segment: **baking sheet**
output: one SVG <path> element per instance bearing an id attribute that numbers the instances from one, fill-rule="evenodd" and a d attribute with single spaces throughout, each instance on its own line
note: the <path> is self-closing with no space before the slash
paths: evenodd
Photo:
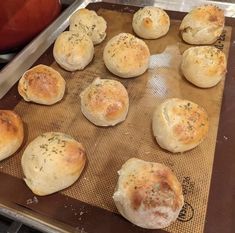
<path id="1" fill-rule="evenodd" d="M 171 167 L 175 172 L 183 186 L 186 203 L 178 221 L 165 231 L 172 232 L 202 232 L 204 226 L 215 147 L 217 130 L 223 90 L 223 82 L 211 89 L 202 90 L 191 85 L 183 78 L 179 71 L 179 65 L 182 52 L 188 47 L 180 39 L 178 33 L 179 21 L 172 20 L 170 31 L 166 37 L 153 41 L 146 41 L 150 48 L 152 56 L 149 71 L 140 77 L 129 80 L 120 79 L 107 72 L 102 60 L 102 52 L 106 42 L 114 35 L 120 32 L 131 32 L 131 14 L 102 9 L 98 11 L 108 21 L 108 36 L 103 44 L 96 46 L 94 61 L 84 71 L 71 73 L 63 70 L 55 63 L 50 50 L 39 59 L 38 63 L 43 61 L 57 70 L 67 79 L 67 90 L 65 98 L 62 102 L 54 106 L 42 106 L 22 101 L 15 106 L 15 111 L 21 115 L 26 127 L 26 142 L 24 146 L 39 134 L 51 130 L 65 132 L 73 136 L 86 146 L 88 157 L 88 164 L 84 173 L 77 183 L 62 193 L 67 196 L 98 206 L 112 212 L 117 212 L 111 197 L 117 180 L 117 171 L 126 160 L 131 157 L 137 157 L 147 160 L 161 162 Z M 179 97 L 188 99 L 200 104 L 208 111 L 211 125 L 208 137 L 199 147 L 187 153 L 174 155 L 160 149 L 154 139 L 151 132 L 151 119 L 153 110 L 157 103 L 168 97 Z M 96 128 L 81 115 L 79 93 L 97 76 L 119 80 L 126 86 L 130 97 L 130 109 L 127 120 L 123 123 L 117 126 L 109 128 Z M 17 177 L 22 177 L 22 172 L 19 163 L 23 148 L 19 154 L 1 163 L 1 171 Z M 217 43 L 228 55 L 231 27 L 226 27 L 225 33 Z M 77 218 L 78 224 L 86 212 L 80 211 Z"/>

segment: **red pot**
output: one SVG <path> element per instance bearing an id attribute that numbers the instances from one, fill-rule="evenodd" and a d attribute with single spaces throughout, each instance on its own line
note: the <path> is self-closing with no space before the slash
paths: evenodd
<path id="1" fill-rule="evenodd" d="M 40 32 L 45 28 L 57 17 L 61 10 L 60 0 L 1 0 L 0 7 L 0 52 L 4 52 L 18 48 L 24 45 L 28 42 Z"/>

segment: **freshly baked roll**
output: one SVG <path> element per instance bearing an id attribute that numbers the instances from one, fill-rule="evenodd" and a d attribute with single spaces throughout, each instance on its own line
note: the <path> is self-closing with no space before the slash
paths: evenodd
<path id="1" fill-rule="evenodd" d="M 129 99 L 128 94 L 124 86 L 120 82 L 113 80 L 96 78 L 91 85 L 86 88 L 80 95 L 81 99 L 81 110 L 85 117 L 94 124 L 98 126 L 113 126 L 125 120 L 128 112 L 129 106 Z"/>
<path id="2" fill-rule="evenodd" d="M 143 40 L 137 38 L 131 34 L 127 33 L 121 33 L 111 39 L 105 46 L 103 56 L 104 62 L 109 71 L 114 74 L 120 77 L 125 78 L 129 78 L 138 76 L 144 73 L 147 69 L 149 64 L 150 54 L 148 47 Z"/>
<path id="3" fill-rule="evenodd" d="M 157 7 L 151 6 L 147 6 L 141 9 L 140 9 L 135 13 L 133 17 L 132 26 L 134 31 L 138 36 L 143 38 L 146 39 L 156 39 L 165 35 L 169 31 L 170 23 L 170 19 L 166 12 L 162 9 Z"/>
<path id="4" fill-rule="evenodd" d="M 64 95 L 65 89 L 65 81 L 59 72 L 48 66 L 44 65 L 37 65 L 24 73 L 18 84 L 18 90 L 19 94 L 23 97 L 25 101 L 29 101 L 45 105 L 51 105 L 56 103 L 62 99 Z"/>
<path id="5" fill-rule="evenodd" d="M 69 30 L 72 31 L 77 31 L 80 33 L 84 33 L 90 37 L 94 45 L 101 43 L 104 39 L 105 39 L 106 35 L 107 24 L 103 17 L 97 15 L 96 11 L 85 9 L 80 9 L 77 11 L 71 16 L 70 21 L 70 25 Z"/>
<path id="6" fill-rule="evenodd" d="M 72 185 L 79 177 L 85 165 L 86 159 L 85 150 L 83 146 L 78 142 L 70 136 L 62 133 L 54 132 L 49 132 L 41 135 L 36 138 L 28 145 L 23 154 L 22 158 L 21 163 L 25 177 L 24 180 L 27 185 L 32 191 L 34 194 L 42 196 L 51 194 L 66 188 Z"/>
<path id="7" fill-rule="evenodd" d="M 153 117 L 152 123 L 153 133 L 159 145 L 163 148 L 169 151 L 174 153 L 187 151 L 192 149 L 199 145 L 207 135 L 209 125 L 208 120 L 208 116 L 205 110 L 201 107 L 194 103 L 190 101 L 176 98 L 168 99 L 159 105 L 154 112 Z"/>
<path id="8" fill-rule="evenodd" d="M 61 67 L 68 71 L 70 71 L 83 70 L 91 61 L 94 55 L 94 47 L 90 37 L 85 34 L 71 31 L 66 31 L 61 34 L 58 37 L 55 42 L 53 50 L 53 54 L 56 61 Z"/>
<path id="9" fill-rule="evenodd" d="M 10 156 L 16 152 L 22 144 L 24 136 L 23 124 L 21 118 L 14 112 L 10 110 L 0 110 L 0 161 Z"/>
<path id="10" fill-rule="evenodd" d="M 181 66 L 181 69 L 186 79 L 195 85 L 202 88 L 208 88 L 214 86 L 219 83 L 226 73 L 226 69 L 227 63 L 225 54 L 220 50 L 212 46 L 195 46 L 197 47 L 192 47 L 186 50 L 183 54 Z"/>
<path id="11" fill-rule="evenodd" d="M 190 11 L 183 19 L 180 26 L 180 30 L 182 37 L 184 41 L 190 44 L 202 44 L 200 45 L 207 44 L 212 44 L 216 41 L 223 31 L 225 19 L 223 10 L 222 10 L 216 6 L 212 5 L 205 5 L 198 7 Z"/>
<path id="12" fill-rule="evenodd" d="M 167 227 L 176 220 L 184 202 L 181 185 L 171 170 L 163 164 L 151 162 L 146 162 L 136 158 L 131 158 L 124 164 L 119 172 L 119 177 L 115 192 L 113 196 L 116 206 L 121 215 L 137 226 L 150 229 L 158 229 Z"/>

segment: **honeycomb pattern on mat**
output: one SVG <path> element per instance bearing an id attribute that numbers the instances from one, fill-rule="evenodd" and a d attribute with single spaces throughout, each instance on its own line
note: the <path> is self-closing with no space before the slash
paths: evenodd
<path id="1" fill-rule="evenodd" d="M 177 221 L 166 230 L 175 233 L 186 233 L 191 232 L 198 233 L 203 232 L 213 161 L 221 102 L 224 82 L 213 88 L 204 90 L 197 88 L 190 84 L 180 75 L 179 66 L 182 52 L 189 46 L 183 43 L 178 36 L 179 21 L 172 21 L 170 30 L 167 36 L 156 41 L 152 40 L 146 41 L 151 51 L 151 66 L 148 72 L 140 77 L 132 79 L 119 79 L 108 72 L 103 63 L 102 52 L 105 45 L 111 37 L 122 31 L 131 32 L 131 14 L 115 12 L 102 9 L 99 13 L 108 21 L 108 29 L 106 41 L 95 48 L 95 57 L 92 63 L 83 71 L 70 73 L 63 70 L 55 63 L 52 56 L 50 65 L 60 72 L 65 77 L 67 85 L 65 98 L 58 104 L 51 106 L 43 106 L 32 103 L 20 102 L 15 109 L 22 117 L 25 124 L 26 134 L 26 142 L 19 153 L 1 163 L 0 170 L 17 177 L 23 177 L 20 165 L 20 159 L 25 146 L 33 139 L 40 134 L 49 131 L 60 131 L 71 135 L 85 146 L 88 160 L 86 167 L 79 180 L 72 186 L 61 193 L 79 200 L 95 205 L 113 212 L 117 212 L 112 197 L 118 177 L 117 172 L 125 161 L 131 157 L 135 157 L 150 161 L 161 162 L 171 167 L 183 185 L 185 201 L 193 207 L 194 215 L 191 221 L 185 222 Z M 178 97 L 191 100 L 201 105 L 208 111 L 210 122 L 210 129 L 209 134 L 205 141 L 195 149 L 183 154 L 172 154 L 161 149 L 157 144 L 152 133 L 151 126 L 152 114 L 156 105 L 168 97 Z M 126 121 L 114 127 L 103 128 L 94 126 L 81 114 L 79 93 L 97 76 L 119 80 L 127 88 L 130 99 L 130 108 Z M 227 27 L 227 34 L 223 49 L 228 53 L 230 31 Z M 40 58 L 40 63 L 49 59 L 46 54 Z M 112 17 L 117 19 L 111 28 L 109 22 L 112 22 Z M 47 53 L 51 54 L 52 50 L 48 49 Z"/>

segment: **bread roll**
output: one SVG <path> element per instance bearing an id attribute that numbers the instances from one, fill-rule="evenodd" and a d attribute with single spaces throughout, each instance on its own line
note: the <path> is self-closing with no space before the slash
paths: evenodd
<path id="1" fill-rule="evenodd" d="M 104 39 L 105 39 L 106 35 L 107 24 L 103 17 L 97 15 L 96 11 L 85 9 L 80 9 L 77 11 L 71 16 L 70 21 L 70 25 L 69 30 L 72 31 L 77 31 L 80 33 L 84 33 L 90 37 L 94 45 L 101 43 Z"/>
<path id="2" fill-rule="evenodd" d="M 54 132 L 49 132 L 41 135 L 36 138 L 28 145 L 23 154 L 21 162 L 23 170 L 25 176 L 24 181 L 34 194 L 42 196 L 54 193 L 61 190 L 66 188 L 73 184 L 79 177 L 85 165 L 86 160 L 85 151 L 84 147 L 78 142 L 70 136 L 62 133 Z"/>
<path id="3" fill-rule="evenodd" d="M 21 118 L 15 112 L 8 110 L 0 110 L 0 161 L 10 156 L 16 152 L 22 144 L 24 136 L 23 124 Z"/>
<path id="4" fill-rule="evenodd" d="M 94 47 L 90 37 L 82 33 L 76 33 L 72 31 L 66 31 L 61 34 L 58 37 L 55 42 L 53 50 L 53 54 L 56 61 L 61 67 L 68 71 L 70 71 L 83 70 L 91 61 L 94 55 Z"/>
<path id="5" fill-rule="evenodd" d="M 29 101 L 34 102 L 39 104 L 50 105 L 55 104 L 63 98 L 65 90 L 65 81 L 61 75 L 57 71 L 52 68 L 45 65 L 37 65 L 24 73 L 18 84 L 18 90 L 19 94 L 23 97 L 25 101 Z"/>
<path id="6" fill-rule="evenodd" d="M 226 73 L 226 65 L 227 67 L 226 57 L 224 53 L 218 49 L 212 46 L 198 46 L 187 49 L 183 54 L 181 66 L 181 69 L 186 79 L 195 85 L 202 88 L 208 88 L 214 86 L 219 83 Z"/>
<path id="7" fill-rule="evenodd" d="M 81 110 L 85 117 L 94 124 L 98 126 L 113 126 L 125 120 L 128 112 L 129 104 L 129 99 L 128 94 L 124 86 L 120 82 L 113 80 L 96 78 L 91 85 L 86 88 L 80 95 L 81 99 Z"/>
<path id="8" fill-rule="evenodd" d="M 170 23 L 170 19 L 166 12 L 162 9 L 157 7 L 151 6 L 147 6 L 141 9 L 140 9 L 135 13 L 133 17 L 132 26 L 134 31 L 138 36 L 143 38 L 146 39 L 156 39 L 165 35 L 169 31 Z"/>
<path id="9" fill-rule="evenodd" d="M 171 170 L 163 164 L 150 162 L 146 162 L 142 160 L 134 158 L 131 158 L 124 164 L 119 172 L 119 178 L 113 198 L 118 210 L 122 216 L 134 224 L 141 227 L 151 229 L 158 229 L 167 227 L 176 220 L 184 202 L 181 185 Z"/>
<path id="10" fill-rule="evenodd" d="M 207 44 L 212 44 L 216 41 L 223 31 L 225 19 L 223 10 L 222 10 L 216 6 L 212 5 L 205 5 L 198 7 L 190 11 L 183 19 L 180 26 L 180 30 L 183 40 L 188 43 L 197 45 L 202 44 L 200 45 Z"/>
<path id="11" fill-rule="evenodd" d="M 152 123 L 153 133 L 159 145 L 163 148 L 169 151 L 174 153 L 187 151 L 192 149 L 199 145 L 207 135 L 209 125 L 208 120 L 208 116 L 205 110 L 201 107 L 194 103 L 190 101 L 176 98 L 168 99 L 159 105 L 154 112 L 153 117 Z"/>
<path id="12" fill-rule="evenodd" d="M 105 46 L 103 56 L 104 62 L 109 71 L 114 74 L 120 77 L 125 78 L 129 78 L 138 76 L 144 73 L 147 69 L 149 64 L 150 54 L 148 47 L 143 40 L 141 40 L 132 35 L 128 33 L 121 33 L 111 39 Z"/>

